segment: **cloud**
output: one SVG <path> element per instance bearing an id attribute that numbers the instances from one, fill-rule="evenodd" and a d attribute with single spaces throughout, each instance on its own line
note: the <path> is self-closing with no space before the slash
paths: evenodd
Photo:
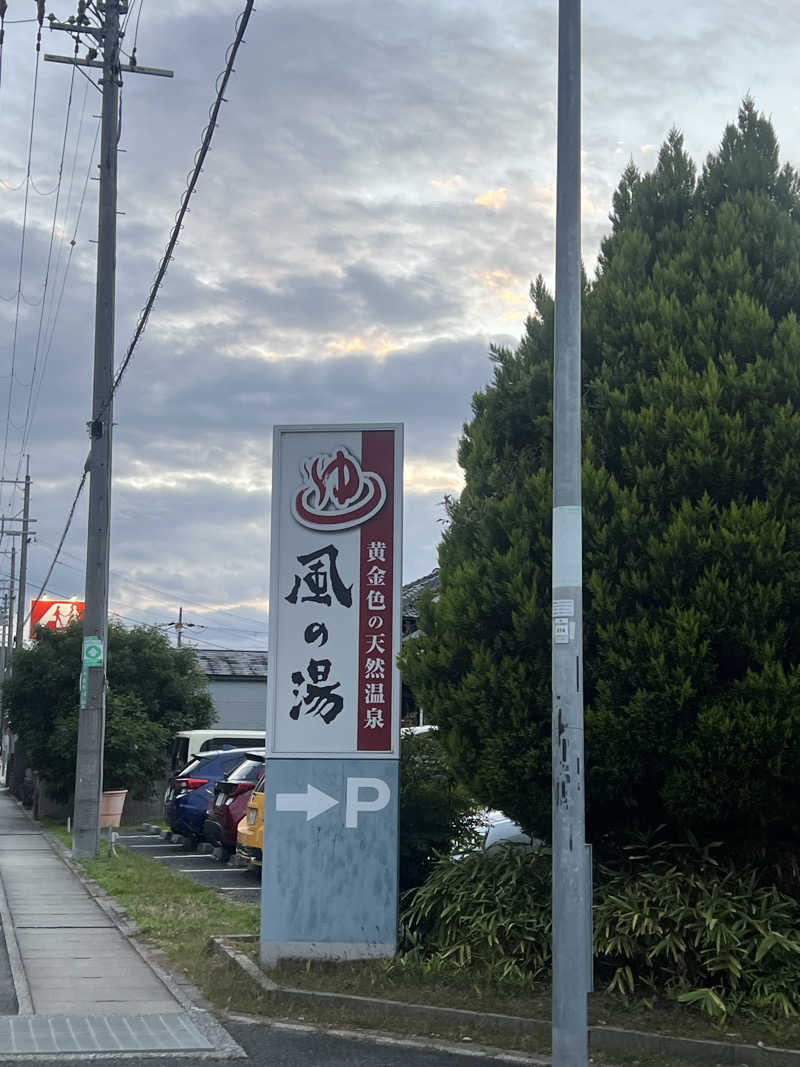
<path id="1" fill-rule="evenodd" d="M 134 618 L 168 621 L 182 603 L 210 626 L 205 639 L 230 646 L 265 642 L 271 428 L 277 422 L 400 420 L 406 424 L 405 576 L 414 578 L 435 565 L 445 494 L 458 492 L 457 444 L 473 395 L 490 379 L 489 342 L 515 346 L 530 308 L 528 286 L 538 272 L 553 282 L 556 157 L 556 10 L 544 0 L 514 0 L 492 7 L 469 0 L 326 0 L 277 0 L 252 16 L 188 218 L 150 320 L 115 402 L 112 609 Z M 800 161 L 794 85 L 800 15 L 792 5 L 771 5 L 768 20 L 745 6 L 706 0 L 687 9 L 643 12 L 634 0 L 586 8 L 583 37 L 582 252 L 591 270 L 621 169 L 631 155 L 651 165 L 660 139 L 677 123 L 698 163 L 718 142 L 747 86 L 775 122 L 785 159 Z M 38 542 L 30 547 L 31 584 L 42 581 L 63 528 L 86 457 L 91 403 L 97 185 L 89 181 L 53 340 L 41 348 L 31 380 L 53 207 L 62 145 L 71 70 L 41 65 L 23 275 L 6 472 L 16 472 L 30 451 Z M 140 63 L 175 68 L 176 79 L 128 78 L 124 86 L 120 151 L 116 362 L 120 361 L 150 288 L 200 139 L 236 16 L 227 0 L 180 0 L 142 8 L 137 53 Z M 3 58 L 3 107 L 0 113 L 0 298 L 0 340 L 0 418 L 5 418 L 16 303 L 31 103 L 32 27 L 8 23 Z M 99 94 L 78 77 L 73 98 L 45 320 L 54 312 L 85 180 L 96 172 L 90 156 Z M 83 498 L 51 581 L 52 592 L 80 593 L 87 520 Z M 5 489 L 2 513 L 15 514 L 20 500 Z"/>
<path id="2" fill-rule="evenodd" d="M 506 187 L 498 187 L 500 188 L 487 190 L 486 192 L 475 197 L 474 203 L 482 206 L 487 207 L 496 212 L 503 210 L 507 204 L 508 198 L 508 191 Z"/>
<path id="3" fill-rule="evenodd" d="M 454 176 L 443 178 L 436 178 L 430 179 L 430 184 L 440 191 L 447 193 L 455 192 L 464 185 L 464 178 L 460 175 L 452 175 Z"/>

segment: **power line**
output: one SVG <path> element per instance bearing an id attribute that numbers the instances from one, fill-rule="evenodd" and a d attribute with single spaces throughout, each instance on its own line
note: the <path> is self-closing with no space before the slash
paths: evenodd
<path id="1" fill-rule="evenodd" d="M 136 346 L 145 329 L 159 289 L 164 278 L 186 215 L 191 197 L 196 187 L 202 167 L 210 146 L 221 106 L 224 101 L 224 93 L 233 71 L 233 65 L 244 35 L 254 4 L 254 0 L 246 0 L 245 7 L 238 17 L 236 24 L 236 35 L 226 54 L 226 66 L 216 83 L 217 97 L 210 111 L 210 120 L 204 131 L 201 144 L 183 196 L 173 229 L 147 301 L 141 313 L 132 339 L 113 382 L 109 395 L 100 411 L 93 412 L 93 423 L 98 422 L 108 410 L 130 362 Z M 87 478 L 89 457 L 87 461 L 60 540 L 55 555 L 48 571 L 42 591 L 53 571 L 72 522 L 76 507 Z M 6 464 L 4 452 L 3 469 Z"/>
<path id="2" fill-rule="evenodd" d="M 25 452 L 32 426 L 53 343 L 73 255 L 77 242 L 77 236 L 98 141 L 100 126 L 99 120 L 95 129 L 94 139 L 80 198 L 73 231 L 69 246 L 69 251 L 62 278 L 55 310 L 45 332 L 49 332 L 39 380 L 35 386 L 36 394 L 32 404 L 30 419 L 27 426 L 27 432 L 22 444 L 21 455 Z M 74 165 L 73 167 L 66 209 L 68 215 L 72 192 L 72 179 L 74 175 Z M 58 275 L 59 263 L 63 245 L 60 245 L 56 265 L 56 276 Z M 75 158 L 76 162 L 80 138 L 80 128 L 77 141 Z M 86 93 L 84 93 L 84 109 L 86 101 Z"/>
<path id="3" fill-rule="evenodd" d="M 115 377 L 111 391 L 101 411 L 95 414 L 95 419 L 99 419 L 108 409 L 119 386 L 132 357 L 134 349 L 145 329 L 158 292 L 171 260 L 189 205 L 190 199 L 195 190 L 215 130 L 220 109 L 224 100 L 224 93 L 233 70 L 233 65 L 252 11 L 254 0 L 247 0 L 245 7 L 237 19 L 235 40 L 229 47 L 226 56 L 226 69 L 217 77 L 217 97 L 210 111 L 210 120 L 204 131 L 200 148 L 197 152 L 172 232 L 146 304 L 141 313 L 131 342 Z"/>
<path id="4" fill-rule="evenodd" d="M 185 604 L 204 612 L 218 612 L 246 622 L 253 622 L 253 618 L 235 613 L 229 609 L 211 604 L 193 601 L 187 598 L 182 591 L 169 590 L 149 584 L 122 574 L 118 571 L 112 570 L 109 572 L 120 582 L 125 585 L 132 585 L 157 594 L 171 601 L 180 600 Z M 62 550 L 61 555 L 74 560 L 80 566 L 71 569 L 79 570 L 85 567 L 85 560 L 80 556 Z M 37 542 L 45 547 L 52 547 L 47 542 L 38 537 Z M 72 565 L 60 562 L 60 566 L 69 567 Z M 245 631 L 241 630 L 237 632 L 263 632 L 261 631 Z"/>
<path id="5" fill-rule="evenodd" d="M 120 584 L 137 586 L 148 591 L 157 593 L 166 600 L 181 600 L 195 609 L 210 615 L 217 614 L 229 615 L 247 622 L 255 622 L 252 618 L 236 614 L 223 607 L 193 602 L 185 597 L 182 592 L 168 591 L 129 578 L 112 569 L 111 573 Z M 207 629 L 224 631 L 245 636 L 266 636 L 266 629 L 248 629 L 210 621 L 203 624 Z M 56 565 L 81 574 L 83 567 L 70 563 L 64 562 L 63 558 L 59 558 Z M 80 558 L 62 550 L 61 557 L 68 556 L 80 564 Z M 49 547 L 46 542 L 39 539 L 38 543 Z"/>
<path id="6" fill-rule="evenodd" d="M 32 149 L 35 125 L 36 106 L 41 49 L 42 10 L 37 35 L 35 67 L 30 125 L 23 218 L 19 265 L 17 295 L 12 347 L 7 410 L 4 438 L 2 462 L 0 469 L 0 478 L 5 478 L 9 430 L 14 386 L 18 332 L 22 294 L 22 280 L 31 178 Z"/>
<path id="7" fill-rule="evenodd" d="M 41 587 L 35 599 L 40 599 L 47 586 L 70 528 L 76 509 L 88 475 L 88 469 L 89 457 L 87 456 L 81 478 L 66 521 L 65 526 L 60 539 L 54 556 Z M 30 617 L 30 610 L 24 620 L 24 625 L 27 625 Z"/>
<path id="8" fill-rule="evenodd" d="M 62 183 L 74 89 L 76 67 L 73 67 L 70 82 L 58 175 L 57 187 L 45 271 L 42 301 L 34 352 L 34 356 L 26 407 L 25 420 L 22 430 L 22 439 L 17 469 L 19 470 L 28 436 L 35 382 L 39 361 L 47 295 L 49 283 Z M 78 43 L 76 39 L 75 54 L 78 54 Z"/>

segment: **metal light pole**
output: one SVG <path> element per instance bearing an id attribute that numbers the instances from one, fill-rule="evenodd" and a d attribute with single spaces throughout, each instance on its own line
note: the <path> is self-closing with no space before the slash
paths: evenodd
<path id="1" fill-rule="evenodd" d="M 553 980 L 552 1051 L 554 1067 L 588 1067 L 587 995 L 591 985 L 591 896 L 589 886 L 590 863 L 585 843 L 585 787 L 583 693 L 581 446 L 580 102 L 580 0 L 559 0 L 557 204 L 553 437 L 552 615 L 553 771 Z"/>

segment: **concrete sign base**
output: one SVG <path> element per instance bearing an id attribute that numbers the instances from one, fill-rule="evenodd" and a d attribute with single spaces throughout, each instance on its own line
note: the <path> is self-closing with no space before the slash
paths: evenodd
<path id="1" fill-rule="evenodd" d="M 267 759 L 265 794 L 265 831 L 262 877 L 261 962 L 266 968 L 285 958 L 367 959 L 393 956 L 396 952 L 398 893 L 398 761 L 369 759 L 277 759 Z"/>

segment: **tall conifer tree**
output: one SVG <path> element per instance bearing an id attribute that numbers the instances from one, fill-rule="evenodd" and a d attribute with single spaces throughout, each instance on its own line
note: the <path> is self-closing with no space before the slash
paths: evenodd
<path id="1" fill-rule="evenodd" d="M 585 673 L 589 821 L 593 838 L 664 824 L 754 848 L 796 842 L 800 833 L 800 312 L 800 181 L 791 166 L 780 167 L 776 133 L 748 97 L 699 176 L 676 129 L 668 135 L 651 174 L 627 166 L 613 199 L 612 230 L 602 243 L 596 279 L 585 287 L 583 320 Z M 422 606 L 422 635 L 406 644 L 402 669 L 430 718 L 439 722 L 454 764 L 481 800 L 504 810 L 541 835 L 550 827 L 550 562 L 553 300 L 540 277 L 530 289 L 535 311 L 516 350 L 492 349 L 493 381 L 473 398 L 473 414 L 458 448 L 466 482 L 440 546 L 441 592 Z"/>

